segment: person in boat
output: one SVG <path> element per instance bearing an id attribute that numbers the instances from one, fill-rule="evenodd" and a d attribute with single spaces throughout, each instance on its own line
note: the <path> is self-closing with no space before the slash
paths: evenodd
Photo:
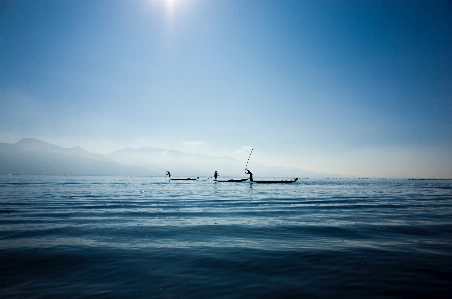
<path id="1" fill-rule="evenodd" d="M 167 171 L 166 174 L 167 175 L 171 178 L 171 175 L 169 171 Z"/>
<path id="2" fill-rule="evenodd" d="M 214 174 L 214 178 L 216 181 L 218 177 L 218 173 L 216 170 Z"/>
<path id="3" fill-rule="evenodd" d="M 248 169 L 246 169 L 245 173 L 250 175 L 250 180 L 252 183 L 253 179 L 253 175 L 252 172 Z"/>

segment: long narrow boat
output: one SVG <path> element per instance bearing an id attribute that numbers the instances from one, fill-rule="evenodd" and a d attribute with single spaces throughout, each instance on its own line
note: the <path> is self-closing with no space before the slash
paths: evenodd
<path id="1" fill-rule="evenodd" d="M 297 179 L 299 178 L 295 178 L 292 180 L 254 180 L 251 182 L 256 183 L 273 184 L 288 184 L 293 183 L 299 180 Z"/>
<path id="2" fill-rule="evenodd" d="M 219 174 L 217 173 L 219 172 L 215 171 L 213 176 L 214 180 L 212 181 L 217 182 L 243 182 L 248 180 L 248 178 L 240 179 L 226 179 L 228 180 L 222 179 L 218 179 Z"/>
<path id="3" fill-rule="evenodd" d="M 171 177 L 171 173 L 168 171 L 167 171 L 165 176 L 169 176 L 169 180 L 174 181 L 192 181 L 199 180 L 199 177 L 195 178 L 189 178 L 191 177 L 185 178 L 173 178 Z"/>
<path id="4" fill-rule="evenodd" d="M 255 180 L 254 181 L 252 172 L 248 169 L 246 168 L 244 172 L 250 176 L 249 181 L 255 183 L 274 184 L 289 184 L 298 181 L 298 178 L 294 178 L 293 180 Z"/>
<path id="5" fill-rule="evenodd" d="M 248 178 L 244 178 L 246 179 L 236 179 L 220 180 L 214 180 L 214 182 L 243 182 L 248 180 Z"/>

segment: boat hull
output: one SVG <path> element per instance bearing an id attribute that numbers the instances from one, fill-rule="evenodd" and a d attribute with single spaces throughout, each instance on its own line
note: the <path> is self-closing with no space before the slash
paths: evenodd
<path id="1" fill-rule="evenodd" d="M 213 180 L 216 182 L 243 182 L 248 180 L 247 178 L 245 179 L 237 179 L 221 180 Z"/>
<path id="2" fill-rule="evenodd" d="M 298 179 L 298 178 L 293 179 L 295 180 L 255 180 L 251 181 L 254 183 L 271 184 L 288 184 L 293 183 L 299 180 Z"/>

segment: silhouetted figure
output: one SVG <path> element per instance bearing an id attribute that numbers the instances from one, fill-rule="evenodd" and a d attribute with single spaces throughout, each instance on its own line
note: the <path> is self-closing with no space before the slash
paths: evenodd
<path id="1" fill-rule="evenodd" d="M 169 171 L 167 171 L 166 174 L 167 175 L 168 175 L 170 179 L 171 177 L 171 175 Z"/>
<path id="2" fill-rule="evenodd" d="M 217 180 L 218 174 L 218 173 L 216 170 L 214 174 L 214 179 Z"/>
<path id="3" fill-rule="evenodd" d="M 248 169 L 246 169 L 245 173 L 250 175 L 250 180 L 252 183 L 253 179 L 253 175 L 252 172 Z"/>

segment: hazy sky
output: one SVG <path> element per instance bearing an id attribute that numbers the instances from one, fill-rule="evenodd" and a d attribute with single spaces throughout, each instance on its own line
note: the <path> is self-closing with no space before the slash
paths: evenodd
<path id="1" fill-rule="evenodd" d="M 0 6 L 0 141 L 14 143 L 25 137 L 37 138 L 66 147 L 79 146 L 92 152 L 109 153 L 121 148 L 151 146 L 247 159 L 250 147 L 254 148 L 252 160 L 270 165 L 292 166 L 314 171 L 373 177 L 452 177 L 452 3 L 448 1 L 320 1 L 236 1 L 232 0 L 114 1 L 28 1 L 1 1 Z"/>

